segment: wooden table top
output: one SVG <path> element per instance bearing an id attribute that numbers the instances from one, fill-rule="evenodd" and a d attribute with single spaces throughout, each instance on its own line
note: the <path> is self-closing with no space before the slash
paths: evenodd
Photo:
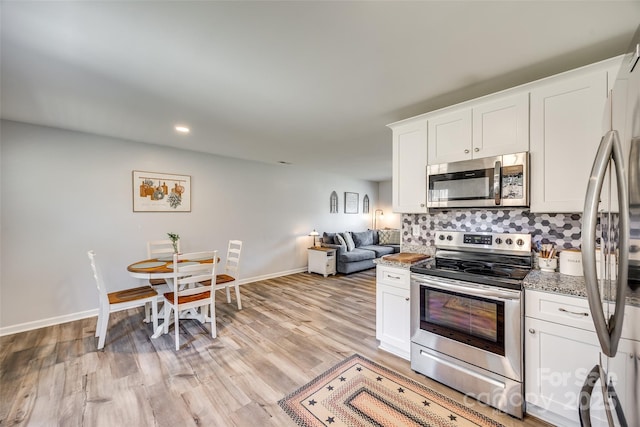
<path id="1" fill-rule="evenodd" d="M 173 260 L 168 261 L 164 258 L 155 258 L 135 262 L 127 267 L 127 270 L 132 273 L 147 273 L 149 274 L 156 273 L 160 274 L 173 273 L 173 268 L 169 267 L 173 264 Z M 195 261 L 203 264 L 206 263 L 212 263 L 214 259 L 210 258 L 209 259 L 197 260 L 191 260 L 185 259 L 180 262 L 193 262 Z M 216 262 L 220 262 L 219 256 Z M 158 264 L 152 266 L 151 264 Z"/>

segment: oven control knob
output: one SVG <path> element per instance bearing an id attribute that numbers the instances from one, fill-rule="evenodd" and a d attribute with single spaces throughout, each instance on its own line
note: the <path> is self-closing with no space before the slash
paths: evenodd
<path id="1" fill-rule="evenodd" d="M 439 240 L 444 240 L 445 238 L 445 236 L 441 234 L 439 236 Z"/>
<path id="2" fill-rule="evenodd" d="M 517 245 L 519 246 L 523 246 L 524 244 L 524 240 L 522 239 L 518 239 L 516 242 Z"/>
<path id="3" fill-rule="evenodd" d="M 505 242 L 507 245 L 511 245 L 513 244 L 513 240 L 511 238 L 507 238 Z"/>
<path id="4" fill-rule="evenodd" d="M 454 238 L 450 235 L 448 235 L 447 238 L 448 241 L 452 241 L 453 239 Z"/>
<path id="5" fill-rule="evenodd" d="M 499 245 L 502 244 L 503 240 L 499 237 L 495 239 L 495 243 Z"/>

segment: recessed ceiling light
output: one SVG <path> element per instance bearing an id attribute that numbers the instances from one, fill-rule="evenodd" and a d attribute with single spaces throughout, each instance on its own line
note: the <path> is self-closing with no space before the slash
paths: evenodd
<path id="1" fill-rule="evenodd" d="M 181 133 L 186 134 L 190 132 L 190 130 L 188 127 L 180 125 L 176 125 L 174 128 L 176 131 Z"/>

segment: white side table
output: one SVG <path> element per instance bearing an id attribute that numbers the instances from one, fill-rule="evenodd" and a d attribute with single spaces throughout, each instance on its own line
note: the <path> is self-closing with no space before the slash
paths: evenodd
<path id="1" fill-rule="evenodd" d="M 308 249 L 308 272 L 322 274 L 326 278 L 329 274 L 336 275 L 336 249 L 323 247 L 312 247 Z"/>

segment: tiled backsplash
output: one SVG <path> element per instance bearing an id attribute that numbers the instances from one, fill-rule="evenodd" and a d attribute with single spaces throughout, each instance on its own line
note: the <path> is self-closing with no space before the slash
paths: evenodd
<path id="1" fill-rule="evenodd" d="M 511 209 L 513 210 L 455 210 L 437 211 L 427 214 L 402 214 L 402 244 L 409 246 L 434 246 L 434 231 L 447 230 L 484 232 L 482 231 L 523 233 L 531 233 L 533 242 L 555 243 L 558 248 L 580 247 L 581 242 L 581 214 L 564 214 L 560 213 L 540 214 L 532 213 L 527 210 Z M 420 229 L 420 237 L 412 236 L 412 225 L 418 225 Z"/>

